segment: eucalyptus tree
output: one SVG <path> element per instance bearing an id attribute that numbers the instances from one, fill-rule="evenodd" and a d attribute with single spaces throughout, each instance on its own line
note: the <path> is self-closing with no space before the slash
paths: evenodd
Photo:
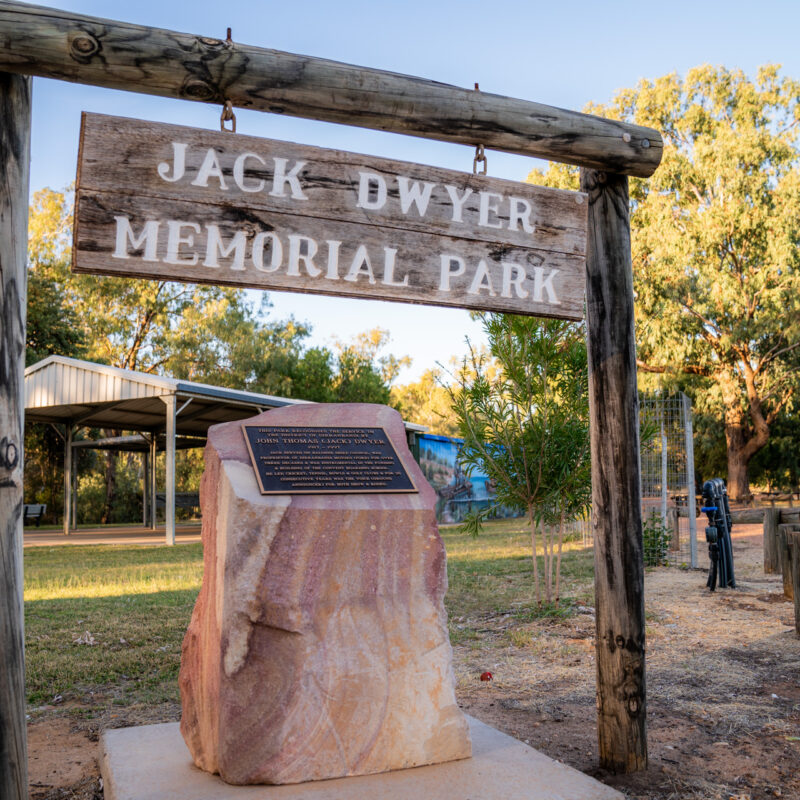
<path id="1" fill-rule="evenodd" d="M 797 402 L 800 326 L 800 83 L 781 75 L 778 66 L 763 66 L 752 80 L 739 70 L 702 66 L 688 71 L 684 79 L 673 73 L 619 92 L 609 105 L 591 105 L 587 111 L 654 127 L 662 132 L 665 147 L 661 165 L 649 180 L 632 179 L 632 249 L 637 307 L 638 368 L 664 384 L 679 382 L 693 394 L 698 411 L 716 414 L 723 422 L 727 447 L 728 485 L 732 497 L 739 498 L 749 493 L 748 463 L 769 441 L 770 426 Z M 531 173 L 530 181 L 576 187 L 575 172 L 553 164 L 546 173 Z"/>

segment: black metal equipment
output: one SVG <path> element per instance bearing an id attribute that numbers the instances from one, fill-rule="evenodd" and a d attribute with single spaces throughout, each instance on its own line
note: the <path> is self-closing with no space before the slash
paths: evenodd
<path id="1" fill-rule="evenodd" d="M 718 477 L 705 482 L 702 488 L 703 506 L 701 511 L 707 514 L 710 525 L 705 530 L 709 549 L 710 566 L 707 587 L 714 592 L 718 581 L 720 588 L 736 588 L 734 573 L 731 534 L 732 520 L 725 482 Z"/>

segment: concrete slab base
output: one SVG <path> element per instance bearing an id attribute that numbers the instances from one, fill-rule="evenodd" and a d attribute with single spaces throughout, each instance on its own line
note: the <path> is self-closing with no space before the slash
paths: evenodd
<path id="1" fill-rule="evenodd" d="M 175 722 L 106 731 L 102 736 L 103 755 L 101 767 L 106 800 L 511 800 L 624 800 L 623 795 L 576 770 L 555 761 L 524 744 L 469 716 L 474 757 L 464 760 L 380 774 L 280 786 L 232 786 L 194 766 Z"/>

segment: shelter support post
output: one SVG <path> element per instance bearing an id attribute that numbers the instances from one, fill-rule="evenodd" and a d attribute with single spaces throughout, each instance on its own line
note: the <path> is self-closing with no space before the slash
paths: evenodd
<path id="1" fill-rule="evenodd" d="M 72 466 L 72 480 L 71 489 L 72 493 L 71 514 L 71 528 L 73 531 L 77 531 L 77 511 L 78 489 L 78 454 L 73 445 Z"/>
<path id="2" fill-rule="evenodd" d="M 176 426 L 176 398 L 174 394 L 161 397 L 166 407 L 166 434 L 165 457 L 165 540 L 167 545 L 175 545 L 175 468 L 176 446 L 175 432 Z"/>
<path id="3" fill-rule="evenodd" d="M 65 432 L 64 445 L 65 449 L 64 454 L 64 500 L 63 523 L 63 532 L 65 536 L 69 535 L 72 512 L 72 502 L 73 496 L 72 492 L 73 450 L 72 444 L 73 428 L 71 423 L 67 423 Z"/>
<path id="4" fill-rule="evenodd" d="M 592 517 L 595 559 L 598 738 L 601 767 L 620 774 L 647 768 L 644 593 L 639 442 L 639 418 L 634 335 L 634 304 L 630 241 L 628 180 L 626 176 L 585 169 L 581 171 L 581 188 L 589 196 L 586 274 L 586 291 L 592 474 Z"/>
<path id="5" fill-rule="evenodd" d="M 142 490 L 143 512 L 143 527 L 147 528 L 148 520 L 148 499 L 149 477 L 149 452 L 146 451 L 142 453 Z"/>
<path id="6" fill-rule="evenodd" d="M 154 432 L 151 437 L 150 446 L 150 494 L 149 498 L 150 502 L 150 526 L 153 531 L 157 526 L 157 474 L 156 470 L 157 462 L 157 438 Z"/>
<path id="7" fill-rule="evenodd" d="M 23 422 L 24 406 L 23 385 L 25 345 L 27 222 L 30 150 L 31 78 L 0 72 L 0 313 L 0 484 L 0 796 L 5 800 L 23 800 L 28 797 L 27 755 L 25 705 L 24 636 L 22 551 L 23 535 Z"/>

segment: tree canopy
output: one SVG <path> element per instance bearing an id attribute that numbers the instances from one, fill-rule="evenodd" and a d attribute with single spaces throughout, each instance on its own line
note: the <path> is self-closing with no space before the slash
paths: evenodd
<path id="1" fill-rule="evenodd" d="M 782 76 L 777 66 L 762 67 L 753 81 L 739 70 L 705 66 L 690 70 L 683 79 L 674 73 L 622 91 L 607 105 L 592 105 L 587 111 L 654 127 L 663 133 L 665 145 L 662 164 L 649 180 L 632 180 L 632 249 L 637 310 L 637 344 L 640 371 L 657 377 L 659 384 L 680 384 L 693 395 L 697 409 L 724 420 L 730 493 L 735 499 L 749 493 L 748 463 L 768 443 L 770 428 L 781 413 L 794 407 L 798 390 L 798 349 L 800 345 L 800 212 L 800 83 Z M 554 165 L 545 173 L 532 173 L 531 180 L 563 186 L 575 183 L 570 169 Z"/>

